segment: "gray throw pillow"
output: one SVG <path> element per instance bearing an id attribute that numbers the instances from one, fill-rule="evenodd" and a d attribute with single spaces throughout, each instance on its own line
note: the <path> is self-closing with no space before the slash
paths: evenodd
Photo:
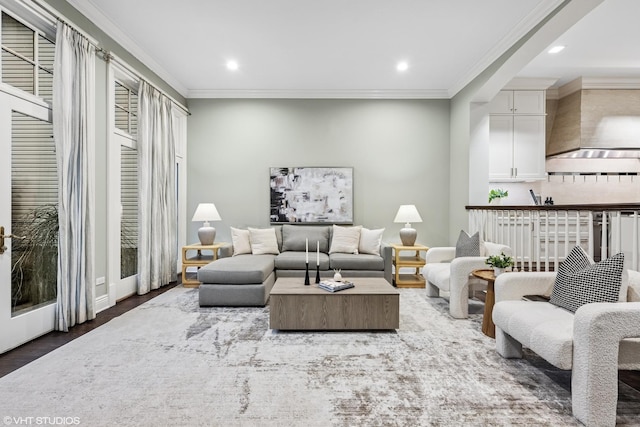
<path id="1" fill-rule="evenodd" d="M 594 263 L 580 246 L 575 246 L 565 260 L 560 264 L 551 296 L 550 303 L 574 312 L 582 305 L 594 302 L 618 302 L 624 266 L 624 254 L 620 253 L 598 263 Z"/>
<path id="2" fill-rule="evenodd" d="M 460 257 L 481 256 L 480 251 L 480 242 L 479 231 L 470 236 L 463 230 L 461 230 L 459 236 L 456 246 L 455 253 L 455 258 Z"/>
<path id="3" fill-rule="evenodd" d="M 285 224 L 282 228 L 282 252 L 289 251 L 305 251 L 306 243 L 308 238 L 309 252 L 316 252 L 317 242 L 319 242 L 320 252 L 329 253 L 329 244 L 330 226 L 313 226 L 291 225 Z"/>

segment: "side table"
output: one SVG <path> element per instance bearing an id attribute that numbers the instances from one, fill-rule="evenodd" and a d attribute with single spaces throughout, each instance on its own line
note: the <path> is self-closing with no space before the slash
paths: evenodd
<path id="1" fill-rule="evenodd" d="M 472 275 L 477 278 L 487 281 L 487 289 L 485 299 L 485 303 L 483 316 L 482 331 L 484 334 L 495 339 L 495 326 L 492 319 L 492 312 L 495 302 L 494 282 L 496 277 L 493 270 L 489 269 L 480 269 L 472 271 Z"/>
<path id="2" fill-rule="evenodd" d="M 421 252 L 426 252 L 429 248 L 421 245 L 407 246 L 395 244 L 390 244 L 394 252 L 393 261 L 393 266 L 395 267 L 394 280 L 395 286 L 399 288 L 424 288 L 426 283 L 424 276 L 420 272 L 420 268 L 426 264 L 425 259 L 421 256 Z M 412 268 L 416 271 L 411 274 L 400 274 L 400 268 Z M 400 253 L 410 251 L 414 254 L 402 256 Z"/>
<path id="3" fill-rule="evenodd" d="M 227 243 L 222 242 L 220 243 L 215 243 L 211 245 L 204 245 L 197 243 L 185 246 L 182 247 L 182 285 L 185 287 L 198 287 L 201 283 L 197 280 L 187 279 L 187 268 L 196 266 L 195 267 L 199 268 L 208 264 L 218 259 L 218 250 Z M 203 255 L 203 250 L 212 253 L 209 255 Z M 189 254 L 189 252 L 196 252 L 196 255 Z"/>

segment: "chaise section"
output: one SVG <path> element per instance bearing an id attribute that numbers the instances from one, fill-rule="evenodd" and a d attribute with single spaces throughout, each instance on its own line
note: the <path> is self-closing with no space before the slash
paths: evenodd
<path id="1" fill-rule="evenodd" d="M 201 283 L 199 290 L 199 306 L 264 306 L 275 281 L 275 255 L 239 255 L 234 257 L 223 258 L 209 264 L 198 271 L 198 279 Z"/>

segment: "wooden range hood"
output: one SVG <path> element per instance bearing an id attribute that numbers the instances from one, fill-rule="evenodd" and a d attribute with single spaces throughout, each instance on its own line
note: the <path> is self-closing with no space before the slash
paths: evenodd
<path id="1" fill-rule="evenodd" d="M 552 125 L 547 142 L 546 153 L 547 157 L 600 158 L 640 158 L 640 89 L 588 89 L 580 88 L 557 100 L 557 109 L 554 117 L 550 117 Z"/>

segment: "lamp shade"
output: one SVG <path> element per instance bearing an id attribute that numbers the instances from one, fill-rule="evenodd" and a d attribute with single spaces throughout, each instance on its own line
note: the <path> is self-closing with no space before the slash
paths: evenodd
<path id="1" fill-rule="evenodd" d="M 401 205 L 398 210 L 395 218 L 393 223 L 418 223 L 423 221 L 415 205 Z"/>
<path id="2" fill-rule="evenodd" d="M 193 216 L 192 220 L 193 222 L 202 221 L 208 222 L 209 221 L 220 221 L 221 218 L 214 204 L 212 203 L 200 203 L 197 208 Z"/>

